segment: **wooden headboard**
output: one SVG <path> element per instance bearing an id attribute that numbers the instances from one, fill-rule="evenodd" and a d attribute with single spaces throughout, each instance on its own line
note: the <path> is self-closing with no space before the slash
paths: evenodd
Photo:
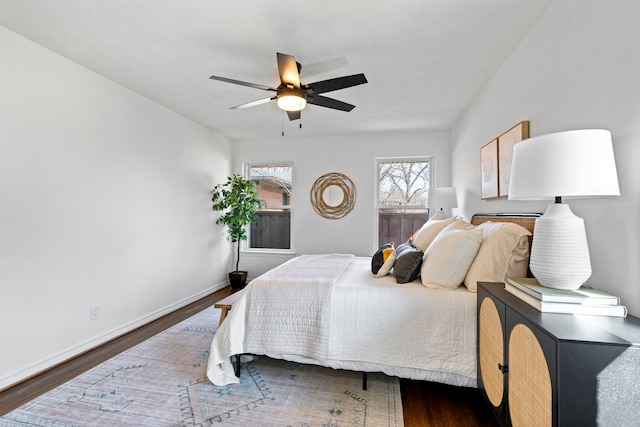
<path id="1" fill-rule="evenodd" d="M 471 221 L 472 225 L 478 225 L 488 221 L 497 222 L 511 222 L 522 226 L 531 232 L 532 236 L 528 237 L 531 243 L 534 231 L 535 220 L 542 215 L 539 213 L 479 213 L 473 215 Z"/>
<path id="2" fill-rule="evenodd" d="M 471 221 L 472 225 L 478 225 L 487 222 L 511 222 L 520 225 L 530 231 L 532 235 L 528 237 L 529 241 L 529 246 L 531 249 L 536 219 L 543 214 L 537 213 L 479 213 L 473 215 Z M 533 277 L 529 268 L 528 270 L 528 276 Z"/>

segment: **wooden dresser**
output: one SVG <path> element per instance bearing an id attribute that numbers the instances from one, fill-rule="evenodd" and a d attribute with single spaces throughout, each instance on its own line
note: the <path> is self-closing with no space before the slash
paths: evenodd
<path id="1" fill-rule="evenodd" d="M 542 313 L 505 291 L 503 283 L 478 283 L 478 387 L 502 426 L 640 426 L 640 319 L 631 315 L 625 318 L 613 317 Z"/>

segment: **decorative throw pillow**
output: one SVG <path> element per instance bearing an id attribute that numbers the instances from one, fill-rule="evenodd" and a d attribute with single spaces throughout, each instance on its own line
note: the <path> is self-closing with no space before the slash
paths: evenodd
<path id="1" fill-rule="evenodd" d="M 420 268 L 424 252 L 408 242 L 399 245 L 395 252 L 396 260 L 393 266 L 396 282 L 401 284 L 410 282 L 416 279 L 420 272 Z"/>
<path id="2" fill-rule="evenodd" d="M 387 243 L 378 249 L 372 257 L 371 265 L 371 269 L 373 274 L 377 274 L 380 268 L 381 268 L 385 261 L 384 257 L 384 253 L 385 249 L 389 249 L 393 250 L 393 243 Z"/>
<path id="3" fill-rule="evenodd" d="M 375 276 L 377 278 L 383 277 L 389 274 L 391 270 L 394 266 L 396 259 L 396 255 L 394 250 L 393 249 L 387 258 L 384 263 Z"/>
<path id="4" fill-rule="evenodd" d="M 483 233 L 483 240 L 475 259 L 470 268 L 464 281 L 465 285 L 470 292 L 477 292 L 477 281 L 504 282 L 507 277 L 526 277 L 529 257 L 529 243 L 528 238 L 531 234 L 527 229 L 517 224 L 506 222 L 486 222 L 477 226 Z"/>
<path id="5" fill-rule="evenodd" d="M 417 248 L 423 251 L 426 251 L 428 247 L 437 235 L 446 227 L 455 221 L 455 217 L 442 220 L 430 219 L 417 231 L 413 237 L 413 245 Z"/>
<path id="6" fill-rule="evenodd" d="M 425 253 L 425 258 L 420 270 L 421 281 L 424 286 L 430 288 L 455 289 L 463 282 L 468 270 L 474 259 L 482 241 L 483 234 L 481 230 L 476 229 L 458 228 L 465 225 L 453 223 L 438 234 Z"/>

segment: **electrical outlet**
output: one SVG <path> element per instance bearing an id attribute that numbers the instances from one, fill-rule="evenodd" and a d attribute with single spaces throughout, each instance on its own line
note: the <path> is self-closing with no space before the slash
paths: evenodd
<path id="1" fill-rule="evenodd" d="M 97 305 L 91 305 L 90 308 L 90 319 L 91 321 L 95 320 L 99 318 L 99 305 L 95 304 Z"/>

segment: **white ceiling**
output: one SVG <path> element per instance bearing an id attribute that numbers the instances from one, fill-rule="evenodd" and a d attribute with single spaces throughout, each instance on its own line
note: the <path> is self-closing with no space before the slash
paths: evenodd
<path id="1" fill-rule="evenodd" d="M 465 110 L 553 0 L 187 0 L 0 0 L 0 25 L 232 139 L 279 138 L 284 125 L 285 136 L 314 136 L 387 131 L 449 129 Z M 297 121 L 289 122 L 273 102 L 242 110 L 232 110 L 228 107 L 269 96 L 268 92 L 208 79 L 212 74 L 274 87 L 278 85 L 276 51 L 292 55 L 303 65 L 301 80 L 305 83 L 363 72 L 370 83 L 324 94 L 357 106 L 349 113 L 310 105 L 302 112 L 302 130 Z"/>

